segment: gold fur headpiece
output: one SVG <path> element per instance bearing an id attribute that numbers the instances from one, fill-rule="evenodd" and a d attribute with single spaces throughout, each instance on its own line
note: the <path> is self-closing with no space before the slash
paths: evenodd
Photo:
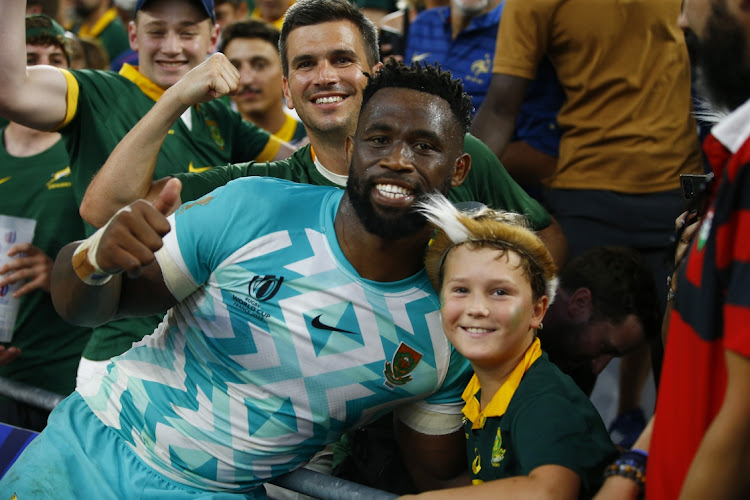
<path id="1" fill-rule="evenodd" d="M 524 216 L 515 213 L 493 210 L 485 207 L 471 212 L 461 212 L 443 195 L 437 193 L 429 195 L 417 204 L 417 209 L 438 229 L 428 249 L 425 260 L 427 274 L 435 289 L 439 291 L 442 284 L 444 262 L 449 252 L 455 247 L 467 243 L 482 247 L 495 248 L 505 251 L 515 251 L 527 265 L 527 274 L 530 281 L 534 297 L 548 296 L 549 304 L 554 300 L 558 282 L 556 265 L 545 245 L 533 231 L 528 228 Z"/>

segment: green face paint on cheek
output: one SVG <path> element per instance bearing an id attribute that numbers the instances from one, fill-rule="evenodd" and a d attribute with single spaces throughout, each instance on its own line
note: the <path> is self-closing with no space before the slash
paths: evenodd
<path id="1" fill-rule="evenodd" d="M 510 323 L 509 328 L 514 331 L 520 327 L 522 323 L 525 316 L 524 312 L 525 312 L 522 306 L 517 306 L 510 319 Z"/>

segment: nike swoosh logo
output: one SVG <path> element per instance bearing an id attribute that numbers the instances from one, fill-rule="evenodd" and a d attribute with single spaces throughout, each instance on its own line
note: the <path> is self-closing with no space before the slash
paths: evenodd
<path id="1" fill-rule="evenodd" d="M 11 179 L 11 176 L 10 176 L 0 179 L 0 184 L 2 184 Z"/>
<path id="2" fill-rule="evenodd" d="M 312 321 L 312 326 L 318 329 L 336 332 L 346 333 L 354 335 L 358 335 L 354 332 L 353 332 L 324 324 L 320 320 L 322 314 L 315 317 Z"/>
<path id="3" fill-rule="evenodd" d="M 211 169 L 212 168 L 211 166 L 203 167 L 194 167 L 192 162 L 190 162 L 188 169 L 189 172 L 193 173 L 197 173 L 204 172 Z"/>
<path id="4" fill-rule="evenodd" d="M 412 61 L 410 62 L 418 62 L 422 61 L 428 57 L 429 57 L 431 53 L 427 52 L 428 53 L 417 54 L 412 57 Z"/>

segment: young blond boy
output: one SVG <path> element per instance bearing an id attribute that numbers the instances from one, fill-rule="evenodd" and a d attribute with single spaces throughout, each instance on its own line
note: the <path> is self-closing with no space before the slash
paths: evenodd
<path id="1" fill-rule="evenodd" d="M 543 498 L 570 499 L 591 497 L 600 485 L 604 467 L 616 453 L 598 413 L 583 392 L 547 358 L 536 335 L 557 286 L 556 269 L 551 256 L 539 238 L 524 226 L 520 216 L 485 209 L 469 214 L 458 212 L 445 198 L 434 196 L 421 207 L 426 216 L 438 229 L 426 256 L 426 268 L 432 284 L 440 292 L 442 323 L 447 338 L 471 363 L 475 374 L 463 394 L 468 461 L 473 486 L 428 492 L 419 497 L 438 499 L 473 498 Z"/>

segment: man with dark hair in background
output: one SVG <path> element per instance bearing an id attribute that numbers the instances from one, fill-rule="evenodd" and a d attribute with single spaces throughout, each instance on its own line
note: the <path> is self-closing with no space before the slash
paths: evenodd
<path id="1" fill-rule="evenodd" d="M 658 305 L 656 286 L 648 266 L 637 251 L 623 247 L 595 247 L 570 260 L 560 273 L 560 284 L 554 301 L 550 306 L 545 317 L 544 328 L 539 333 L 543 349 L 549 353 L 551 361 L 574 378 L 583 391 L 590 394 L 597 376 L 607 365 L 613 357 L 620 357 L 647 345 L 648 341 L 659 337 L 661 315 Z"/>
<path id="2" fill-rule="evenodd" d="M 224 30 L 228 26 L 233 23 L 246 19 L 248 16 L 248 6 L 245 0 L 215 0 L 216 23 L 220 26 L 220 30 Z"/>
<path id="3" fill-rule="evenodd" d="M 299 144 L 307 135 L 302 123 L 284 111 L 284 96 L 282 84 L 283 79 L 281 61 L 278 50 L 279 32 L 276 28 L 262 21 L 254 19 L 247 19 L 230 24 L 222 31 L 219 49 L 237 69 L 240 77 L 238 90 L 230 98 L 242 116 L 280 139 L 293 145 Z"/>

